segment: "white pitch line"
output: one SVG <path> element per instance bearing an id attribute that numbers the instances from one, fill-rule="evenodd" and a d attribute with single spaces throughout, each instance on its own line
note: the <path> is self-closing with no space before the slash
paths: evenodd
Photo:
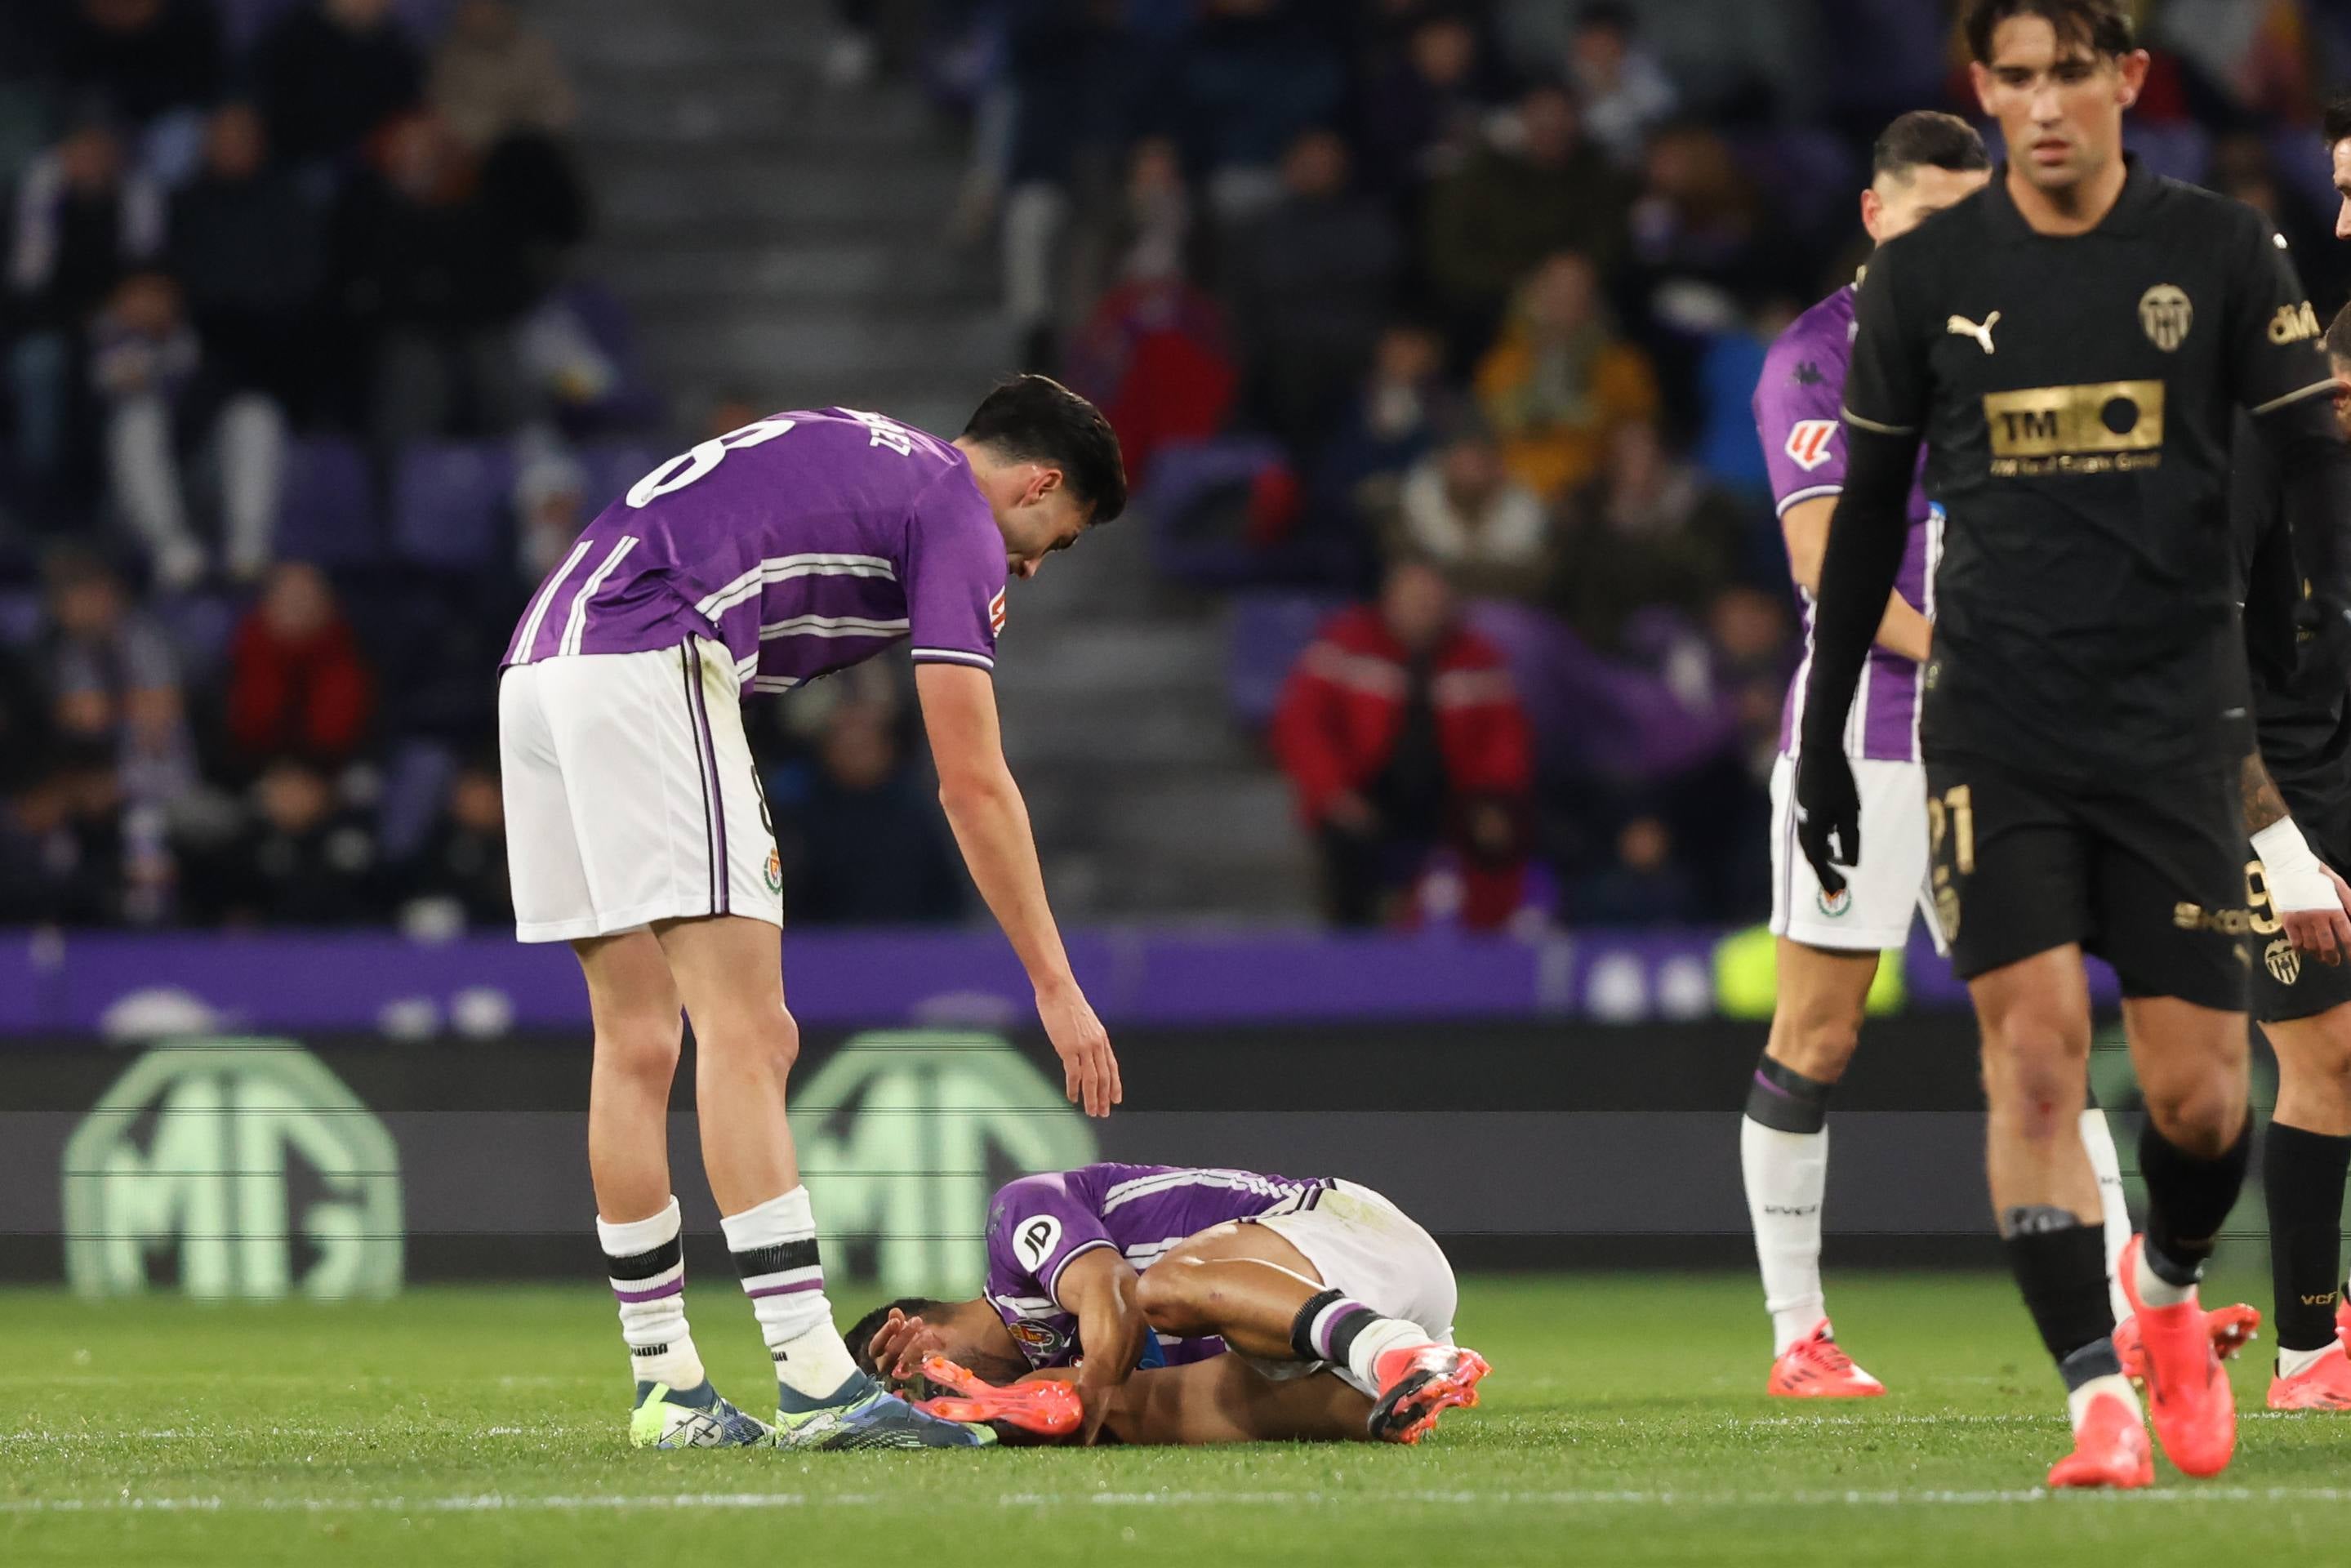
<path id="1" fill-rule="evenodd" d="M 2055 1495 L 2041 1489 L 1967 1490 L 1917 1490 L 1731 1492 L 1727 1491 L 1623 1490 L 1222 1491 L 1211 1490 L 1010 1492 L 995 1499 L 1000 1508 L 1337 1507 L 1358 1509 L 1370 1502 L 1477 1508 L 1945 1508 L 2002 1507 L 2048 1502 Z M 339 1499 L 107 1496 L 86 1498 L 0 1500 L 0 1514 L 26 1515 L 134 1512 L 398 1513 L 551 1512 L 899 1508 L 904 1498 L 885 1493 L 734 1493 L 523 1496 L 493 1493 L 418 1498 Z M 2351 1502 L 2351 1487 L 2196 1487 L 2169 1490 L 2085 1492 L 2071 1506 L 2230 1503 Z"/>

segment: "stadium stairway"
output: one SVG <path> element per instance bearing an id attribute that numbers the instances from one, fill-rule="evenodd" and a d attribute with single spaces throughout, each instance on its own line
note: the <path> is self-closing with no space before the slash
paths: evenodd
<path id="1" fill-rule="evenodd" d="M 565 55 L 581 94 L 581 162 L 599 206 L 599 235 L 583 264 L 629 305 L 654 378 L 689 410 L 717 392 L 739 393 L 765 408 L 833 402 L 879 409 L 933 430 L 956 430 L 979 390 L 1012 365 L 1012 340 L 996 313 L 993 251 L 954 246 L 946 234 L 966 158 L 963 142 L 904 80 L 843 92 L 820 80 L 829 5 L 815 0 L 568 0 L 537 14 Z M 1067 919 L 1188 916 L 1290 920 L 1311 914 L 1311 871 L 1282 781 L 1231 723 L 1226 695 L 1223 611 L 1157 582 L 1139 519 L 1128 520 L 1052 560 L 1036 583 L 1014 585 L 998 687 L 1011 759 L 1029 798 L 1056 904 Z"/>

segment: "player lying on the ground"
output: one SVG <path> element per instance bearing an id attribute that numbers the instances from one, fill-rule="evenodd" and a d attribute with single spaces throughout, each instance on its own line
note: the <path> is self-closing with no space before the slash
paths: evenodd
<path id="1" fill-rule="evenodd" d="M 1377 1192 L 1337 1178 L 1304 1180 L 1239 1171 L 1102 1164 L 1008 1183 L 991 1203 L 986 1294 L 962 1302 L 906 1298 L 868 1314 L 846 1336 L 865 1369 L 903 1382 L 922 1374 L 927 1357 L 960 1364 L 931 1370 L 961 1396 L 938 1412 L 1092 1442 L 1102 1431 L 1128 1443 L 1202 1443 L 1254 1439 L 1353 1438 L 1415 1442 L 1448 1406 L 1472 1405 L 1488 1364 L 1451 1340 L 1457 1290 L 1448 1260 L 1424 1229 Z M 1050 1372 L 1052 1385 L 990 1386 Z"/>

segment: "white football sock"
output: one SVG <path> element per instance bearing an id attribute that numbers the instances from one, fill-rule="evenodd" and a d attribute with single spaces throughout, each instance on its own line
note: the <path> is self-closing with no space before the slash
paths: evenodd
<path id="1" fill-rule="evenodd" d="M 1381 1356 L 1395 1349 L 1430 1343 L 1427 1333 L 1418 1324 L 1406 1320 L 1375 1316 L 1355 1334 L 1346 1353 L 1349 1368 L 1364 1385 L 1377 1389 L 1380 1385 L 1376 1364 Z"/>
<path id="2" fill-rule="evenodd" d="M 2329 1345 L 2309 1350 L 2296 1350 L 2282 1346 L 2278 1350 L 2276 1358 L 2278 1377 L 2288 1378 L 2300 1375 L 2337 1346 Z"/>
<path id="3" fill-rule="evenodd" d="M 1800 1134 L 1779 1131 L 1741 1117 L 1740 1153 L 1745 1190 L 1768 1309 L 1773 1323 L 1775 1358 L 1810 1333 L 1826 1314 L 1820 1269 L 1822 1215 L 1828 1150 L 1827 1132 Z"/>
<path id="4" fill-rule="evenodd" d="M 2117 1323 L 2131 1313 L 2120 1278 L 2119 1260 L 2132 1232 L 2117 1152 L 2105 1111 L 2093 1105 L 2085 1109 L 2080 1117 L 2081 1136 L 2098 1184 L 2111 1308 Z"/>
<path id="5" fill-rule="evenodd" d="M 2082 1427 L 2090 1404 L 2101 1395 L 2112 1395 L 2123 1399 L 2135 1416 L 2144 1416 L 2137 1395 L 2129 1379 L 2117 1373 L 2094 1377 L 2068 1394 L 2068 1406 L 2071 1424 L 2077 1432 Z"/>
<path id="6" fill-rule="evenodd" d="M 804 1186 L 721 1220 L 747 1294 L 750 1296 L 780 1384 L 809 1401 L 824 1401 L 857 1375 L 857 1368 L 833 1322 L 830 1303 L 825 1294 L 810 1203 Z"/>
<path id="7" fill-rule="evenodd" d="M 623 1339 L 630 1349 L 633 1377 L 640 1382 L 659 1382 L 683 1393 L 698 1387 L 706 1375 L 688 1328 L 684 1298 L 684 1277 L 679 1207 L 674 1195 L 662 1211 L 643 1220 L 618 1224 L 597 1220 L 599 1242 L 607 1256 L 610 1282 L 617 1299 Z"/>
<path id="8" fill-rule="evenodd" d="M 2137 1253 L 2135 1284 L 2140 1299 L 2149 1308 L 2170 1306 L 2190 1300 L 2195 1294 L 2196 1286 L 2177 1286 L 2163 1279 L 2153 1270 L 2148 1260 L 2147 1245 L 2143 1242 Z"/>

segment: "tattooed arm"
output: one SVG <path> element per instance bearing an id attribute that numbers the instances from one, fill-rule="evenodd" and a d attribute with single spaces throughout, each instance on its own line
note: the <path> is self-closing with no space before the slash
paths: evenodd
<path id="1" fill-rule="evenodd" d="M 2241 771 L 2241 793 L 2243 829 L 2249 839 L 2290 818 L 2290 811 L 2267 769 L 2258 747 L 2246 755 Z"/>
<path id="2" fill-rule="evenodd" d="M 2241 821 L 2259 864 L 2266 897 L 2294 946 L 2334 966 L 2351 949 L 2351 887 L 2313 853 L 2256 747 L 2243 760 L 2241 772 Z"/>

